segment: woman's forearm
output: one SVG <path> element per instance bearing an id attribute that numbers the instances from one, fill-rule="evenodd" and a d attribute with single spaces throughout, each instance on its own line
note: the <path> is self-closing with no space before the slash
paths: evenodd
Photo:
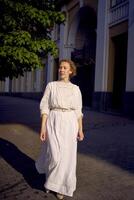
<path id="1" fill-rule="evenodd" d="M 82 132 L 83 132 L 83 123 L 82 116 L 79 118 L 78 119 L 79 131 Z"/>
<path id="2" fill-rule="evenodd" d="M 45 130 L 46 128 L 46 126 L 47 114 L 43 114 L 42 117 L 41 128 L 41 132 Z"/>
<path id="3" fill-rule="evenodd" d="M 83 118 L 82 115 L 78 120 L 79 129 L 78 132 L 78 138 L 77 136 L 78 140 L 79 141 L 83 141 L 84 137 L 83 128 L 83 120 L 82 122 Z"/>

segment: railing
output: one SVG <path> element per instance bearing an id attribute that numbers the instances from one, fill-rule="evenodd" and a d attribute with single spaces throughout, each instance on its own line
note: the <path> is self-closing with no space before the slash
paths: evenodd
<path id="1" fill-rule="evenodd" d="M 119 1 L 121 2 L 113 5 L 115 6 L 111 5 L 109 13 L 109 26 L 112 26 L 123 21 L 124 21 L 128 19 L 129 7 L 129 1 L 127 0 L 123 1 Z"/>
<path id="2" fill-rule="evenodd" d="M 118 5 L 124 2 L 129 1 L 127 0 L 110 0 L 110 7 L 113 7 Z"/>

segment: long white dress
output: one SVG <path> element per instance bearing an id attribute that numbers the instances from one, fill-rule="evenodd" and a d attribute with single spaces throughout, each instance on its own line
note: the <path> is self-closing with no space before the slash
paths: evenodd
<path id="1" fill-rule="evenodd" d="M 77 149 L 78 119 L 81 116 L 83 116 L 82 109 L 82 99 L 80 90 L 78 86 L 69 82 L 66 83 L 61 81 L 54 81 L 47 84 L 45 91 L 40 103 L 40 108 L 41 114 L 45 113 L 48 115 L 46 124 L 47 134 L 47 140 L 42 143 L 41 151 L 39 156 L 35 163 L 36 168 L 39 173 L 46 173 L 46 181 L 44 187 L 50 190 L 69 196 L 73 196 L 73 192 L 75 191 L 76 187 L 76 171 Z"/>

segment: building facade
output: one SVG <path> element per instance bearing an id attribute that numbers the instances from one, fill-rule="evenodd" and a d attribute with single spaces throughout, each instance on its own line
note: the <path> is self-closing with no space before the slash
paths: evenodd
<path id="1" fill-rule="evenodd" d="M 7 95 L 23 97 L 36 99 L 40 99 L 42 95 L 42 91 L 44 90 L 45 86 L 45 82 L 46 78 L 45 74 L 45 68 L 41 68 L 43 69 L 37 69 L 31 72 L 26 72 L 25 71 L 24 76 L 20 76 L 17 78 L 13 78 L 13 80 L 11 80 L 8 78 L 7 77 L 5 81 L 0 81 L 0 95 Z"/>
<path id="2" fill-rule="evenodd" d="M 58 67 L 58 62 L 60 59 L 67 58 L 71 59 L 77 64 L 77 76 L 72 81 L 80 86 L 82 92 L 83 102 L 84 106 L 100 111 L 122 113 L 128 116 L 134 117 L 134 65 L 134 1 L 132 0 L 65 0 L 67 1 L 59 0 L 59 5 L 62 11 L 64 11 L 66 15 L 66 22 L 60 26 L 56 25 L 52 34 L 52 38 L 56 41 L 59 49 L 59 56 L 55 59 L 49 55 L 47 65 L 44 71 L 39 71 L 28 73 L 22 78 L 12 81 L 12 85 L 8 78 L 5 83 L 0 83 L 1 90 L 6 92 L 10 91 L 15 92 L 26 93 L 30 92 L 34 93 L 43 92 L 45 83 L 57 79 L 58 75 L 57 71 Z"/>
<path id="3" fill-rule="evenodd" d="M 133 67 L 134 59 L 134 0 L 82 0 L 64 1 L 60 1 L 61 8 L 66 14 L 66 23 L 59 26 L 61 31 L 57 34 L 58 27 L 55 31 L 55 36 L 60 35 L 57 38 L 57 43 L 59 46 L 59 59 L 70 58 L 77 64 L 77 75 L 73 81 L 80 86 L 82 93 L 84 106 L 92 108 L 96 110 L 117 113 L 122 113 L 128 116 L 134 116 L 134 75 L 134 65 Z M 48 80 L 54 80 L 55 78 L 52 73 L 55 68 L 56 62 L 53 58 L 49 58 L 49 65 Z"/>

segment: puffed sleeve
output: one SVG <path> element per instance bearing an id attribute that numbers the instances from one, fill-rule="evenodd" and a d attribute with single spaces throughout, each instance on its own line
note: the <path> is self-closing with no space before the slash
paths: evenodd
<path id="1" fill-rule="evenodd" d="M 41 116 L 43 114 L 47 114 L 48 116 L 50 109 L 50 83 L 48 83 L 46 87 L 42 98 L 40 104 L 40 110 Z"/>
<path id="2" fill-rule="evenodd" d="M 82 116 L 83 118 L 82 107 L 82 97 L 81 92 L 79 86 L 77 86 L 76 89 L 76 98 L 75 107 L 75 111 L 77 118 L 80 118 Z"/>

